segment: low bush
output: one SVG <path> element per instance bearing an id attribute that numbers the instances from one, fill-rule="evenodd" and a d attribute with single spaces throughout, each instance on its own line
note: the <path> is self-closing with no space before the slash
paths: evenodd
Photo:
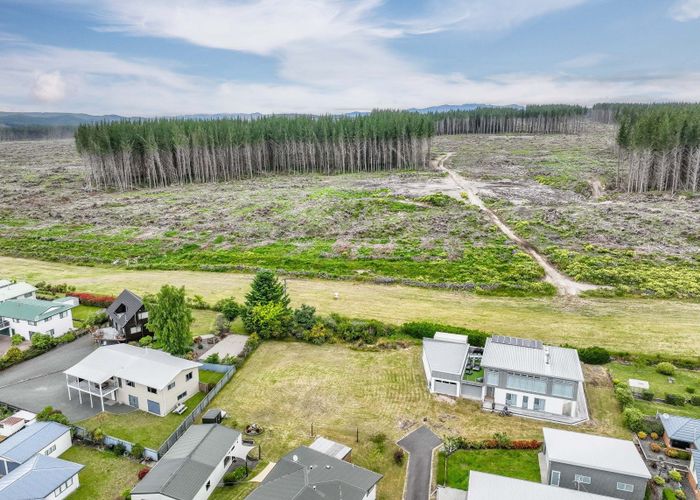
<path id="1" fill-rule="evenodd" d="M 31 337 L 31 341 L 32 347 L 42 351 L 46 351 L 50 349 L 54 346 L 53 338 L 49 334 L 34 333 Z"/>
<path id="2" fill-rule="evenodd" d="M 650 446 L 651 451 L 652 451 L 655 453 L 659 453 L 661 450 L 661 446 L 657 443 L 651 443 Z"/>
<path id="3" fill-rule="evenodd" d="M 58 345 L 68 343 L 73 341 L 77 338 L 75 334 L 72 332 L 68 332 L 63 335 L 59 337 L 52 339 L 54 345 Z"/>
<path id="4" fill-rule="evenodd" d="M 651 439 L 654 440 L 658 440 L 659 436 L 656 432 L 651 432 L 650 435 Z"/>
<path id="5" fill-rule="evenodd" d="M 125 455 L 127 451 L 125 446 L 121 443 L 116 443 L 112 448 L 112 452 L 117 456 L 121 456 Z"/>
<path id="6" fill-rule="evenodd" d="M 686 402 L 685 396 L 680 394 L 667 393 L 664 400 L 666 404 L 677 406 L 684 406 Z"/>
<path id="7" fill-rule="evenodd" d="M 644 414 L 638 409 L 630 406 L 623 409 L 623 420 L 627 428 L 634 432 L 638 432 L 643 429 L 644 425 Z"/>
<path id="8" fill-rule="evenodd" d="M 675 490 L 674 491 L 674 492 L 676 500 L 686 500 L 686 495 L 683 489 L 679 488 Z"/>
<path id="9" fill-rule="evenodd" d="M 327 329 L 323 324 L 317 323 L 309 330 L 303 330 L 301 334 L 301 339 L 305 341 L 316 345 L 320 345 L 331 341 L 333 337 L 332 332 Z"/>
<path id="10" fill-rule="evenodd" d="M 668 376 L 671 376 L 675 374 L 676 368 L 672 363 L 668 362 L 661 362 L 657 364 L 655 368 L 658 373 Z"/>
<path id="11" fill-rule="evenodd" d="M 677 500 L 676 496 L 674 492 L 671 488 L 664 488 L 662 492 L 662 499 L 665 500 Z M 664 483 L 658 483 L 661 487 L 661 485 L 665 484 L 665 480 Z M 656 477 L 659 477 L 655 475 L 654 480 L 656 483 Z"/>
<path id="12" fill-rule="evenodd" d="M 395 464 L 400 466 L 403 464 L 405 455 L 403 449 L 399 448 L 394 449 L 393 458 Z"/>
<path id="13" fill-rule="evenodd" d="M 11 338 L 11 344 L 12 346 L 16 346 L 24 342 L 25 338 L 21 335 L 17 334 L 13 334 Z"/>
<path id="14" fill-rule="evenodd" d="M 48 406 L 44 408 L 37 414 L 36 419 L 38 421 L 51 421 L 59 423 L 70 427 L 70 423 L 67 417 L 59 410 L 55 409 L 51 406 Z"/>
<path id="15" fill-rule="evenodd" d="M 625 385 L 621 384 L 615 388 L 614 392 L 615 396 L 619 403 L 622 409 L 624 409 L 632 405 L 634 401 L 633 395 L 629 388 Z"/>
<path id="16" fill-rule="evenodd" d="M 694 394 L 696 391 L 695 387 L 687 386 L 689 387 L 685 387 L 685 391 L 690 394 Z"/>
<path id="17" fill-rule="evenodd" d="M 236 300 L 232 298 L 226 298 L 218 301 L 213 307 L 214 310 L 222 313 L 227 320 L 233 321 L 241 315 L 242 310 L 242 306 L 238 304 Z"/>
<path id="18" fill-rule="evenodd" d="M 641 394 L 641 398 L 644 400 L 648 401 L 652 401 L 653 400 L 655 395 L 654 392 L 653 392 L 649 390 L 643 390 Z"/>
<path id="19" fill-rule="evenodd" d="M 150 472 L 150 468 L 148 467 L 142 467 L 137 474 L 139 480 L 141 480 Z"/>
<path id="20" fill-rule="evenodd" d="M 682 475 L 678 470 L 674 469 L 673 469 L 668 472 L 668 474 L 669 478 L 674 481 L 679 482 L 682 480 Z"/>
<path id="21" fill-rule="evenodd" d="M 145 336 L 138 340 L 138 342 L 141 347 L 145 347 L 150 346 L 153 342 L 153 337 L 148 335 Z"/>
<path id="22" fill-rule="evenodd" d="M 84 292 L 67 292 L 65 295 L 78 298 L 81 304 L 90 306 L 106 308 L 117 298 L 113 296 L 104 295 L 100 295 Z"/>
<path id="23" fill-rule="evenodd" d="M 690 398 L 690 404 L 694 406 L 700 406 L 700 397 L 699 395 L 695 395 Z"/>
<path id="24" fill-rule="evenodd" d="M 380 453 L 383 453 L 384 451 L 387 438 L 386 434 L 382 433 L 377 433 L 372 435 L 369 439 L 375 446 Z"/>
<path id="25" fill-rule="evenodd" d="M 213 353 L 211 354 L 204 359 L 205 363 L 216 364 L 220 364 L 220 357 L 218 353 Z"/>
<path id="26" fill-rule="evenodd" d="M 225 474 L 223 478 L 224 485 L 233 485 L 237 483 L 246 477 L 247 473 L 245 467 L 239 467 Z"/>
<path id="27" fill-rule="evenodd" d="M 131 456 L 136 459 L 139 460 L 143 457 L 145 450 L 144 446 L 139 443 L 136 443 L 132 445 L 130 453 Z"/>
<path id="28" fill-rule="evenodd" d="M 596 346 L 578 349 L 579 359 L 583 362 L 589 364 L 596 365 L 600 365 L 608 363 L 611 359 L 610 354 L 608 350 L 604 348 Z"/>
<path id="29" fill-rule="evenodd" d="M 98 327 L 107 323 L 109 318 L 105 312 L 95 312 L 86 318 L 86 320 L 82 323 L 86 327 Z"/>
<path id="30" fill-rule="evenodd" d="M 467 335 L 469 340 L 470 345 L 484 347 L 486 339 L 490 335 L 482 330 L 470 329 L 426 321 L 418 321 L 416 322 L 409 322 L 402 324 L 399 329 L 399 333 L 418 339 L 427 338 L 433 338 L 436 332 L 443 332 Z"/>
<path id="31" fill-rule="evenodd" d="M 664 478 L 659 475 L 655 475 L 652 479 L 654 483 L 660 486 L 665 484 L 666 482 Z"/>
<path id="32" fill-rule="evenodd" d="M 639 438 L 639 439 L 643 440 L 647 438 L 647 434 L 643 431 L 639 431 L 637 434 Z"/>

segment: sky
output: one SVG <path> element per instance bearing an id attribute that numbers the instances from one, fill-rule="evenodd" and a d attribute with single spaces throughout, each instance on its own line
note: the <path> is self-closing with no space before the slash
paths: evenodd
<path id="1" fill-rule="evenodd" d="M 328 113 L 469 103 L 504 104 L 566 103 L 586 104 L 615 101 L 700 101 L 700 0 L 152 0 L 0 0 L 0 111 L 52 111 L 145 116 L 208 113 Z"/>

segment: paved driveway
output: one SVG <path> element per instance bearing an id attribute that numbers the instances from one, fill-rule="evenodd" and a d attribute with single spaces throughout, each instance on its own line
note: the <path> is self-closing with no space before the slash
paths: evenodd
<path id="1" fill-rule="evenodd" d="M 227 355 L 234 357 L 239 355 L 242 351 L 248 339 L 246 335 L 233 334 L 227 336 L 201 355 L 199 359 L 201 361 L 213 354 L 218 354 L 222 359 Z"/>
<path id="2" fill-rule="evenodd" d="M 99 412 L 99 401 L 94 400 L 95 407 L 91 408 L 89 402 L 84 398 L 82 406 L 78 403 L 77 393 L 73 392 L 73 401 L 68 401 L 65 376 L 62 372 L 84 358 L 96 348 L 91 335 L 86 335 L 71 343 L 60 346 L 42 355 L 0 372 L 0 401 L 29 411 L 38 412 L 48 405 L 60 409 L 72 422 L 91 417 Z"/>
<path id="3" fill-rule="evenodd" d="M 428 500 L 430 493 L 430 487 L 432 467 L 432 454 L 434 449 L 443 441 L 427 427 L 422 426 L 400 440 L 397 444 L 409 453 L 409 459 L 404 500 Z"/>

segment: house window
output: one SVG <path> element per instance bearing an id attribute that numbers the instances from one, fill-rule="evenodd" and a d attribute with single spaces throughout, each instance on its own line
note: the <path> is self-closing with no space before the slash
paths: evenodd
<path id="1" fill-rule="evenodd" d="M 53 318 L 53 316 L 47 318 L 43 321 L 46 323 L 50 322 Z"/>
<path id="2" fill-rule="evenodd" d="M 227 455 L 224 459 L 224 467 L 228 466 L 231 460 L 231 457 Z M 619 482 L 618 484 L 620 484 Z"/>
<path id="3" fill-rule="evenodd" d="M 56 330 L 52 329 L 46 332 L 49 335 L 53 337 L 55 332 L 55 331 Z"/>
<path id="4" fill-rule="evenodd" d="M 515 394 L 510 393 L 506 393 L 506 399 L 505 397 L 506 405 L 511 406 L 516 406 L 517 404 L 517 395 Z"/>
<path id="5" fill-rule="evenodd" d="M 131 387 L 135 387 L 135 383 L 132 381 L 127 380 L 125 381 L 127 386 Z"/>
<path id="6" fill-rule="evenodd" d="M 552 390 L 551 395 L 561 397 L 572 399 L 574 396 L 574 383 L 568 381 L 558 380 L 554 380 L 552 386 Z"/>
<path id="7" fill-rule="evenodd" d="M 633 492 L 635 487 L 631 484 L 624 483 L 620 482 L 617 482 L 617 490 L 622 491 L 629 492 Z"/>
<path id="8" fill-rule="evenodd" d="M 526 392 L 530 392 L 546 394 L 547 390 L 547 384 L 546 380 L 541 378 L 527 375 L 508 373 L 507 378 L 506 387 L 510 389 L 520 390 Z"/>
<path id="9" fill-rule="evenodd" d="M 574 482 L 582 484 L 591 484 L 591 478 L 592 477 L 583 475 L 577 474 L 575 474 L 575 477 Z"/>
<path id="10" fill-rule="evenodd" d="M 35 326 L 38 324 L 34 321 L 28 321 L 28 324 L 31 326 Z"/>
<path id="11" fill-rule="evenodd" d="M 62 319 L 66 317 L 67 316 L 67 312 L 62 312 L 59 314 L 59 318 Z"/>
<path id="12" fill-rule="evenodd" d="M 135 326 L 130 329 L 131 334 L 140 333 L 142 330 L 141 326 Z"/>
<path id="13" fill-rule="evenodd" d="M 151 387 L 147 387 L 148 392 L 150 393 L 157 394 L 157 389 Z"/>
<path id="14" fill-rule="evenodd" d="M 140 320 L 147 319 L 148 317 L 148 312 L 142 312 L 138 314 L 137 318 Z"/>
<path id="15" fill-rule="evenodd" d="M 71 478 L 59 486 L 54 492 L 55 497 L 57 497 L 63 493 L 66 490 L 73 484 L 73 479 L 71 476 Z"/>
<path id="16" fill-rule="evenodd" d="M 206 484 L 206 488 L 207 492 L 209 490 L 211 485 L 211 481 L 209 479 Z"/>
<path id="17" fill-rule="evenodd" d="M 47 456 L 56 451 L 56 444 L 54 444 L 47 448 L 44 453 L 47 455 Z"/>
<path id="18" fill-rule="evenodd" d="M 551 472 L 550 485 L 555 486 L 559 486 L 560 482 L 560 471 L 552 470 Z"/>
<path id="19" fill-rule="evenodd" d="M 498 386 L 499 384 L 499 372 L 489 371 L 486 374 L 486 384 L 491 385 Z"/>
<path id="20" fill-rule="evenodd" d="M 190 373 L 187 373 L 186 377 L 186 381 L 190 381 L 193 377 L 193 372 L 188 372 Z"/>
<path id="21" fill-rule="evenodd" d="M 170 390 L 174 388 L 175 387 L 175 383 L 174 381 L 167 385 L 167 390 Z"/>
<path id="22" fill-rule="evenodd" d="M 523 396 L 522 401 L 522 408 L 527 409 L 528 407 L 529 401 L 529 397 L 527 396 Z"/>
<path id="23" fill-rule="evenodd" d="M 186 391 L 182 393 L 177 396 L 177 399 L 180 400 L 184 398 L 187 394 L 187 391 Z"/>
<path id="24" fill-rule="evenodd" d="M 534 398 L 533 409 L 533 410 L 540 411 L 544 411 L 545 409 L 545 400 L 541 398 Z"/>

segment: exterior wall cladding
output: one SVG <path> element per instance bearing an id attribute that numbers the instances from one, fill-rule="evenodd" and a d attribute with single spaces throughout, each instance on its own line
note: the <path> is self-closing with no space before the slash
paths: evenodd
<path id="1" fill-rule="evenodd" d="M 551 474 L 552 470 L 561 472 L 559 486 L 563 488 L 576 489 L 590 493 L 609 496 L 615 498 L 630 500 L 644 500 L 647 483 L 647 479 L 622 474 L 566 464 L 554 462 L 549 462 L 547 478 L 548 482 L 551 482 Z M 575 474 L 587 476 L 591 478 L 591 484 L 581 484 L 578 489 L 575 480 Z M 634 488 L 632 492 L 621 491 L 616 488 L 618 482 L 634 485 Z"/>

